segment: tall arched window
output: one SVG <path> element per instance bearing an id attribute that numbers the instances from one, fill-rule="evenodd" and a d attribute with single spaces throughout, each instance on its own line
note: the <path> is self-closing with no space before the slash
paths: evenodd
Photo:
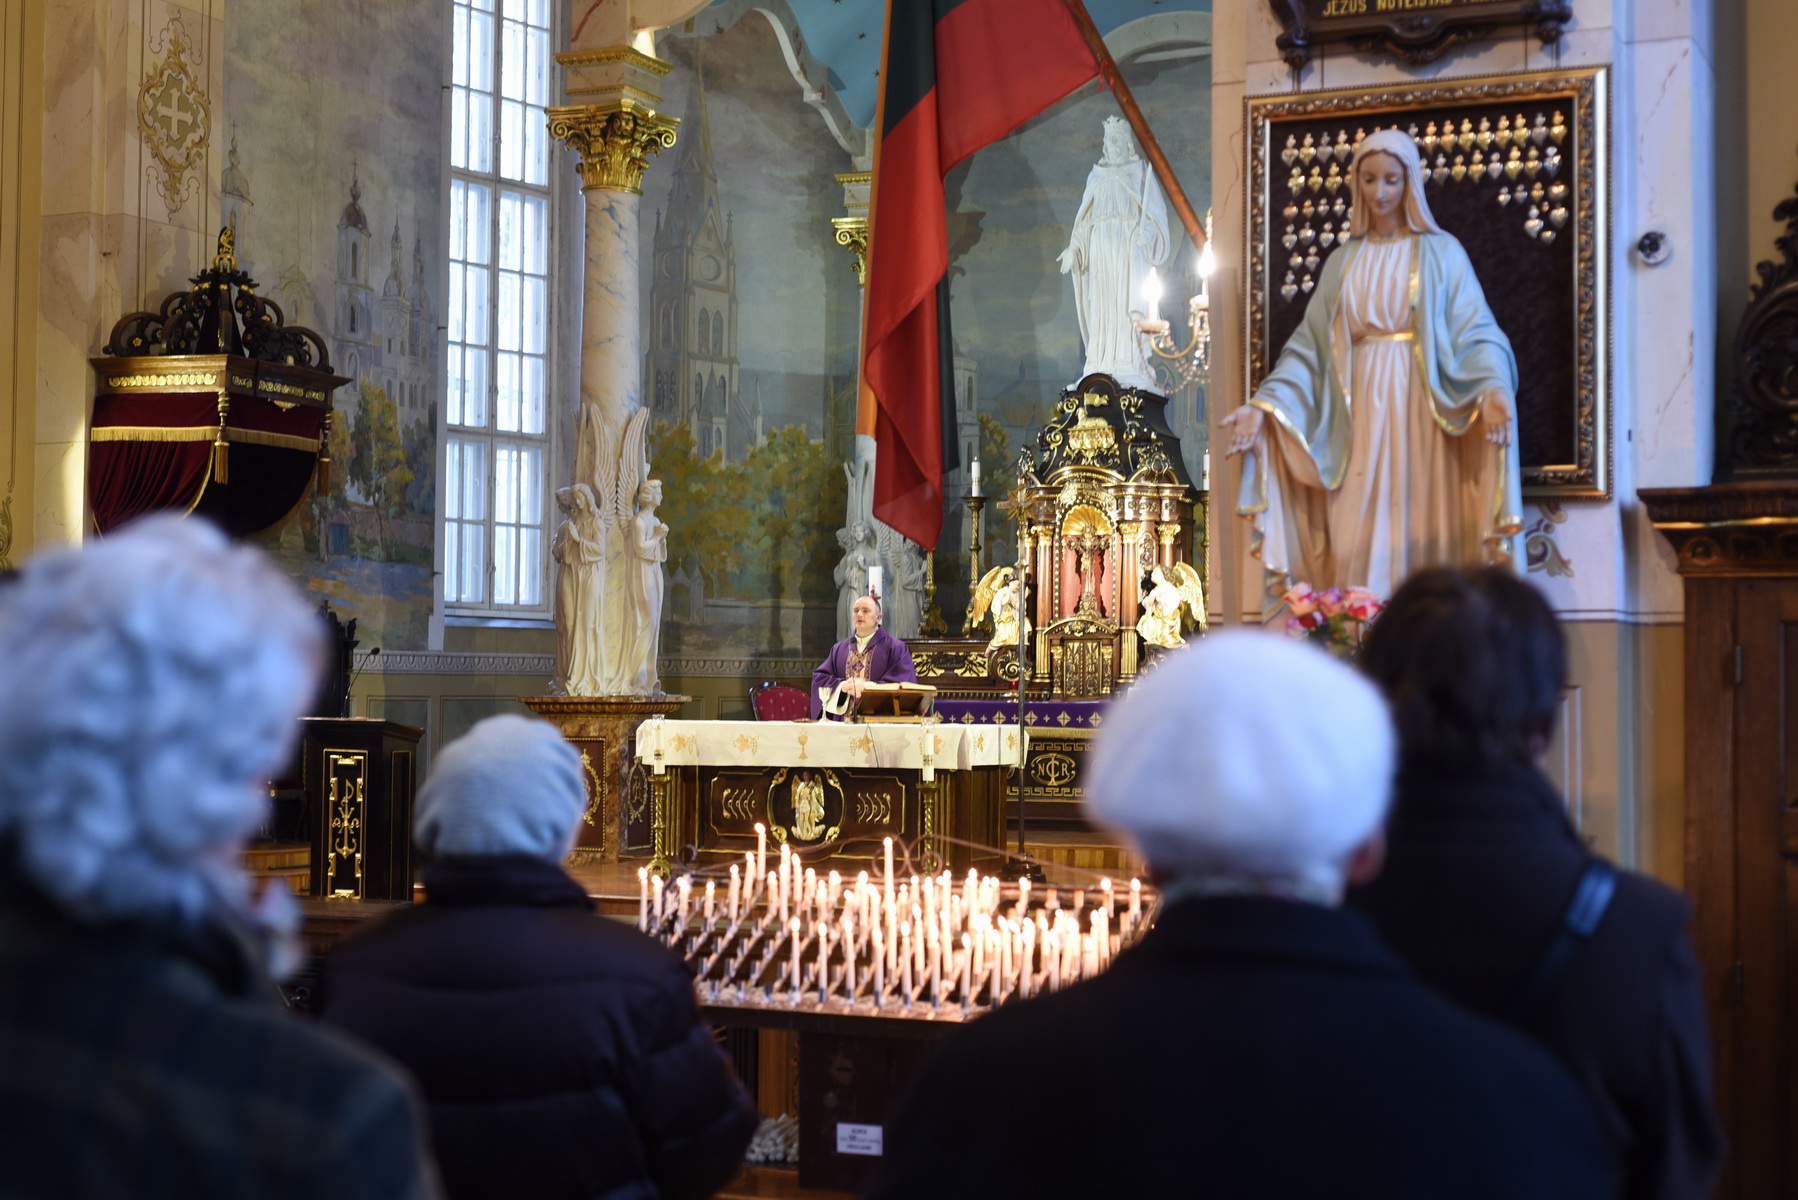
<path id="1" fill-rule="evenodd" d="M 721 358 L 726 357 L 722 314 L 715 309 L 712 314 L 712 338 L 715 356 Z"/>

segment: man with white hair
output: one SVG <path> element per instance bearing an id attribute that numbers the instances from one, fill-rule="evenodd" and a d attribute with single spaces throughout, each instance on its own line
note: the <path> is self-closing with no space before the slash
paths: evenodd
<path id="1" fill-rule="evenodd" d="M 0 596 L 0 1043 L 0 1195 L 39 1197 L 191 1196 L 408 1197 L 436 1195 L 418 1116 L 403 1078 L 349 1039 L 285 1013 L 265 966 L 271 919 L 252 906 L 237 858 L 244 839 L 265 819 L 266 781 L 289 755 L 323 658 L 322 628 L 297 591 L 252 549 L 233 547 L 209 524 L 151 517 L 93 546 L 34 558 Z"/>
<path id="2" fill-rule="evenodd" d="M 1375 874 L 1394 761 L 1394 733 L 1378 691 L 1348 668 L 1312 648 L 1261 632 L 1228 631 L 1169 657 L 1112 710 L 1096 752 L 1088 804 L 1095 822 L 1123 831 L 1148 861 L 1162 892 L 1157 925 L 1105 973 L 1061 992 L 1008 1007 L 958 1033 L 926 1066 L 886 1133 L 887 1156 L 869 1197 L 1041 1198 L 1109 1196 L 1358 1197 L 1476 1200 L 1612 1197 L 1617 1165 L 1593 1109 L 1554 1060 L 1522 1037 L 1461 1012 L 1419 984 L 1355 913 L 1339 907 L 1345 883 Z"/>
<path id="3" fill-rule="evenodd" d="M 629 925 L 598 917 L 585 890 L 562 869 L 589 805 L 581 755 L 547 722 L 508 713 L 484 720 L 440 752 L 419 795 L 414 840 L 428 858 L 425 903 L 400 909 L 343 941 L 326 964 L 321 1015 L 394 1056 L 416 1076 L 430 1108 L 433 1141 L 450 1200 L 659 1197 L 663 1200 L 701 1200 L 730 1180 L 758 1123 L 755 1109 L 700 1015 L 690 973 L 680 957 Z"/>

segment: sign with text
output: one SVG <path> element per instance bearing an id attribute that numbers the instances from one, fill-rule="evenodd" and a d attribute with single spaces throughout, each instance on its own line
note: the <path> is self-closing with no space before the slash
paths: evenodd
<path id="1" fill-rule="evenodd" d="M 838 1153 L 848 1155 L 881 1156 L 883 1152 L 883 1129 L 882 1125 L 839 1122 L 836 1127 Z"/>
<path id="2" fill-rule="evenodd" d="M 1502 30 L 1529 26 L 1546 45 L 1556 42 L 1572 17 L 1571 0 L 1268 0 L 1284 29 L 1276 41 L 1284 59 L 1296 69 L 1304 66 L 1323 45 L 1340 44 L 1368 53 L 1388 53 L 1414 65 L 1431 62 L 1455 45 L 1490 38 Z"/>

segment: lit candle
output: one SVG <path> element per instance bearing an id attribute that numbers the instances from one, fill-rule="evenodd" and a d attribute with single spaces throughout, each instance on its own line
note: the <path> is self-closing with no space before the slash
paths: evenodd
<path id="1" fill-rule="evenodd" d="M 1034 956 L 1036 925 L 1027 919 L 1022 923 L 1022 938 L 1019 957 L 1018 992 L 1020 998 L 1029 998 L 1034 980 Z"/>
<path id="2" fill-rule="evenodd" d="M 781 892 L 776 875 L 771 872 L 766 876 L 765 887 L 766 913 L 765 920 L 780 920 L 784 925 L 785 915 Z"/>
<path id="3" fill-rule="evenodd" d="M 1101 887 L 1104 911 L 1108 919 L 1115 914 L 1115 903 L 1112 885 L 1109 878 L 1101 878 Z"/>
<path id="4" fill-rule="evenodd" d="M 1141 295 L 1147 307 L 1148 320 L 1159 321 L 1159 303 L 1163 290 L 1158 274 L 1155 269 L 1151 267 L 1141 286 Z"/>
<path id="5" fill-rule="evenodd" d="M 650 899 L 651 903 L 652 925 L 658 929 L 661 925 L 664 914 L 663 908 L 664 886 L 660 877 L 652 874 L 649 879 L 651 891 Z"/>
<path id="6" fill-rule="evenodd" d="M 728 898 L 729 921 L 734 925 L 739 921 L 740 873 L 738 865 L 733 863 L 730 868 L 730 878 Z"/>
<path id="7" fill-rule="evenodd" d="M 707 880 L 705 890 L 703 909 L 705 925 L 709 928 L 712 924 L 714 919 L 715 903 L 715 881 Z M 735 870 L 733 865 L 733 876 Z"/>
<path id="8" fill-rule="evenodd" d="M 679 926 L 683 931 L 689 920 L 689 903 L 691 884 L 690 876 L 682 875 L 677 880 Z"/>
<path id="9" fill-rule="evenodd" d="M 1027 920 L 1031 882 L 1027 876 L 1018 880 L 1018 904 L 1020 920 Z"/>
<path id="10" fill-rule="evenodd" d="M 944 945 L 939 937 L 932 941 L 930 960 L 930 987 L 933 1006 L 941 1010 L 941 983 Z"/>
<path id="11" fill-rule="evenodd" d="M 999 962 L 995 968 L 1007 980 L 1015 978 L 1014 960 L 1016 944 L 1020 935 L 1016 925 L 1010 922 L 1006 922 L 1002 925 L 999 940 Z M 998 986 L 995 982 L 993 1004 L 998 1002 Z"/>
<path id="12" fill-rule="evenodd" d="M 844 950 L 844 997 L 847 1003 L 853 1005 L 857 988 L 855 944 L 855 921 L 853 916 L 846 914 L 842 919 L 842 935 L 841 939 Z"/>
<path id="13" fill-rule="evenodd" d="M 959 993 L 965 1016 L 971 997 L 971 986 L 970 971 L 972 960 L 972 952 L 970 948 L 970 935 L 963 933 L 961 939 Z"/>
<path id="14" fill-rule="evenodd" d="M 639 868 L 638 875 L 640 886 L 638 925 L 639 931 L 647 931 L 648 927 L 649 874 L 646 868 Z"/>
<path id="15" fill-rule="evenodd" d="M 766 843 L 767 833 L 766 826 L 759 822 L 754 826 L 757 839 L 757 847 L 754 874 L 754 878 L 761 879 L 766 875 Z"/>
<path id="16" fill-rule="evenodd" d="M 885 901 L 890 906 L 894 900 L 894 845 L 892 837 L 888 836 L 884 838 L 884 876 L 883 880 Z"/>
<path id="17" fill-rule="evenodd" d="M 1130 881 L 1131 894 L 1128 912 L 1131 919 L 1132 930 L 1141 915 L 1141 907 L 1142 885 L 1140 879 L 1134 878 Z"/>
<path id="18" fill-rule="evenodd" d="M 982 498 L 982 477 L 981 464 L 979 458 L 974 458 L 971 463 L 970 474 L 970 493 L 973 498 Z"/>
<path id="19" fill-rule="evenodd" d="M 881 589 L 883 581 L 883 575 L 881 566 L 875 565 L 868 568 L 869 594 L 877 600 L 881 600 Z"/>

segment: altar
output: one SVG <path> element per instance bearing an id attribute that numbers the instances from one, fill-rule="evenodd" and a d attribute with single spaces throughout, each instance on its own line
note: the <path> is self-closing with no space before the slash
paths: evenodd
<path id="1" fill-rule="evenodd" d="M 958 872 L 1000 857 L 1004 839 L 1005 789 L 1019 762 L 1021 742 L 1017 725 L 886 724 L 651 720 L 637 732 L 633 773 L 634 817 L 649 826 L 653 870 L 664 873 L 689 848 L 703 862 L 718 862 L 786 843 L 808 863 L 847 875 L 874 869 L 890 836 L 903 860 L 901 874 L 932 874 L 947 867 Z"/>

